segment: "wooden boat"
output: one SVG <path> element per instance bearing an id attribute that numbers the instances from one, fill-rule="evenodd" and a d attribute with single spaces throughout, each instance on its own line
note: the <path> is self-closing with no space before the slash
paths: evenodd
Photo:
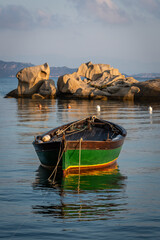
<path id="1" fill-rule="evenodd" d="M 101 169 L 114 165 L 119 155 L 125 138 L 127 133 L 125 129 L 118 125 L 105 120 L 99 119 L 95 116 L 92 116 L 87 118 L 69 123 L 61 126 L 57 128 L 51 130 L 41 135 L 36 136 L 35 140 L 33 141 L 33 145 L 40 160 L 42 166 L 49 169 L 61 168 L 64 174 L 70 172 L 74 173 L 79 172 L 84 172 L 87 170 Z"/>

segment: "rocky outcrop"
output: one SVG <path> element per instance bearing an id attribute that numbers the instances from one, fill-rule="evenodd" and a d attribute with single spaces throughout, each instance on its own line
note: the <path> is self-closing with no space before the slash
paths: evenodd
<path id="1" fill-rule="evenodd" d="M 48 98 L 54 98 L 56 94 L 56 87 L 54 81 L 51 79 L 47 79 L 49 80 L 44 80 L 40 88 L 39 87 L 39 92 L 38 90 L 39 94 L 41 94 L 43 97 Z"/>
<path id="2" fill-rule="evenodd" d="M 81 65 L 76 73 L 66 75 L 59 77 L 57 85 L 58 94 L 67 97 L 77 98 L 100 99 L 117 99 L 130 100 L 134 100 L 134 95 L 140 91 L 139 87 L 132 85 L 138 83 L 138 81 L 131 77 L 126 77 L 120 73 L 118 69 L 114 69 L 114 68 L 107 64 L 94 64 L 90 62 Z"/>
<path id="3" fill-rule="evenodd" d="M 42 65 L 25 68 L 18 72 L 16 76 L 18 79 L 18 85 L 17 89 L 14 90 L 7 94 L 6 97 L 27 98 L 43 98 L 41 99 L 48 98 L 54 98 L 56 94 L 56 89 L 54 81 L 51 79 L 49 79 L 50 70 L 49 65 L 46 63 Z"/>
<path id="4" fill-rule="evenodd" d="M 134 85 L 140 89 L 140 91 L 139 92 L 135 94 L 135 100 L 138 101 L 155 101 L 160 100 L 160 79 L 154 79 L 150 80 L 142 82 L 135 83 Z"/>
<path id="5" fill-rule="evenodd" d="M 49 79 L 50 69 L 47 63 L 45 63 L 45 64 L 37 66 L 25 68 L 18 72 L 16 76 L 18 79 L 18 95 L 21 96 L 27 95 L 31 95 L 36 92 L 37 92 L 40 87 L 43 83 L 43 81 Z"/>
<path id="6" fill-rule="evenodd" d="M 144 82 L 140 82 L 132 77 L 127 77 L 119 72 L 119 70 L 112 67 L 108 64 L 94 64 L 91 62 L 81 64 L 77 71 L 70 74 L 66 74 L 58 78 L 57 89 L 53 80 L 49 79 L 50 69 L 47 63 L 42 65 L 25 68 L 17 73 L 18 83 L 17 89 L 13 90 L 5 96 L 7 97 L 24 98 L 40 99 L 60 97 L 60 98 L 81 99 L 101 99 L 106 100 L 111 99 L 115 100 L 132 101 L 155 101 L 160 100 L 160 79 L 149 80 Z"/>

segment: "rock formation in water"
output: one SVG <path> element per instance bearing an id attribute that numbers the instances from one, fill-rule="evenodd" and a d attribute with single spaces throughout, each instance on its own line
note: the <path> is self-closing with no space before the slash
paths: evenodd
<path id="1" fill-rule="evenodd" d="M 72 98 L 87 99 L 102 99 L 106 100 L 109 99 L 133 101 L 135 100 L 140 101 L 153 101 L 160 100 L 160 79 L 156 79 L 143 82 L 138 81 L 132 77 L 126 77 L 119 72 L 119 70 L 114 68 L 107 64 L 94 64 L 91 62 L 81 64 L 77 71 L 71 74 L 66 74 L 58 78 L 57 89 L 53 80 L 49 79 L 50 69 L 47 63 L 42 65 L 25 68 L 17 73 L 18 83 L 18 87 L 14 90 L 7 94 L 6 97 L 27 98 L 39 99 L 52 98 L 58 97 L 61 98 L 67 98 L 74 99 Z"/>
<path id="2" fill-rule="evenodd" d="M 14 90 L 7 94 L 7 97 L 12 96 L 10 97 L 35 98 L 54 98 L 56 93 L 56 89 L 55 84 L 53 80 L 49 79 L 50 70 L 49 65 L 46 63 L 42 65 L 25 68 L 18 72 L 16 76 L 18 80 L 18 85 L 17 89 Z"/>
<path id="3" fill-rule="evenodd" d="M 140 89 L 140 91 L 139 92 L 135 94 L 135 100 L 138 101 L 159 101 L 160 99 L 160 79 L 151 79 L 153 80 L 149 80 L 142 82 L 135 83 L 134 85 Z"/>
<path id="4" fill-rule="evenodd" d="M 101 99 L 114 99 L 133 100 L 135 93 L 137 93 L 141 90 L 136 86 L 132 85 L 139 82 L 131 77 L 126 77 L 120 73 L 118 69 L 114 69 L 114 68 L 107 64 L 94 64 L 90 62 L 81 65 L 78 69 L 78 71 L 71 74 L 66 75 L 59 77 L 57 84 L 58 92 L 60 96 L 70 97 L 75 98 Z"/>

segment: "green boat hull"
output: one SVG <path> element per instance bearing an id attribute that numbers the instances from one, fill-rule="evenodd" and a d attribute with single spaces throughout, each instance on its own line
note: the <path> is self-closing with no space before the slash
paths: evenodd
<path id="1" fill-rule="evenodd" d="M 92 150 L 94 149 L 84 150 L 82 149 L 81 151 L 76 149 L 70 150 L 66 150 L 63 154 L 61 160 L 58 165 L 58 166 L 62 168 L 63 172 L 73 172 L 84 171 L 87 169 L 95 169 L 102 168 L 110 166 L 115 163 L 120 153 L 122 146 L 114 149 L 102 150 Z M 57 164 L 57 162 L 59 155 L 59 150 L 53 149 L 55 150 L 49 151 L 37 151 L 37 154 L 40 160 L 42 166 L 43 166 L 49 169 L 53 169 Z"/>
<path id="2" fill-rule="evenodd" d="M 85 150 L 87 149 L 83 150 L 79 151 L 80 150 L 68 150 L 63 154 L 62 161 L 62 167 L 63 171 L 68 172 L 68 171 L 73 172 L 84 171 L 90 169 L 104 168 L 105 167 L 110 166 L 115 163 L 120 153 L 122 147 L 118 147 L 120 148 L 105 150 L 91 150 L 93 149 Z"/>

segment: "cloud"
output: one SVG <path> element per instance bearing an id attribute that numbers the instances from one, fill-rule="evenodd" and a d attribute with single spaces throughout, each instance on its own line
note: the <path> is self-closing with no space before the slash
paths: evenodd
<path id="1" fill-rule="evenodd" d="M 160 1 L 158 0 L 140 0 L 140 3 L 144 10 L 151 14 L 153 16 L 160 19 Z"/>
<path id="2" fill-rule="evenodd" d="M 45 12 L 44 10 L 40 9 L 36 10 L 34 13 L 34 11 L 30 11 L 26 8 L 24 6 L 16 5 L 8 5 L 6 6 L 0 7 L 0 29 L 19 30 L 17 31 L 25 30 L 29 30 L 37 28 L 48 28 L 52 29 L 54 28 L 61 27 L 66 24 L 68 20 L 66 16 L 57 15 L 52 13 Z"/>
<path id="3" fill-rule="evenodd" d="M 112 0 L 96 0 L 95 5 L 95 12 L 98 18 L 106 22 L 114 24 L 116 23 L 117 24 L 125 23 L 129 21 L 129 19 L 126 13 L 119 8 Z"/>
<path id="4" fill-rule="evenodd" d="M 52 14 L 44 11 L 45 10 L 40 9 L 38 11 L 37 9 L 36 16 L 36 20 L 37 26 L 41 27 L 50 28 L 50 29 L 62 27 L 67 25 L 70 21 L 69 17 L 68 17 L 64 15 L 58 14 L 60 15 L 56 14 Z"/>
<path id="5" fill-rule="evenodd" d="M 160 17 L 160 1 L 158 0 L 133 0 L 135 1 L 127 0 L 120 1 L 118 0 L 114 0 L 119 4 L 121 4 L 121 7 L 126 9 L 126 11 L 128 11 L 132 19 L 135 20 L 137 19 L 143 21 L 147 21 L 151 19 L 151 17 L 156 20 L 157 18 L 159 21 Z"/>
<path id="6" fill-rule="evenodd" d="M 151 20 L 151 18 L 155 20 L 159 20 L 160 18 L 160 0 L 133 0 L 135 1 L 127 0 L 74 0 L 70 0 L 76 7 L 77 11 L 79 14 L 79 18 L 87 19 L 87 20 L 99 22 L 106 24 L 118 25 L 122 25 L 133 22 L 147 22 Z"/>
<path id="7" fill-rule="evenodd" d="M 37 20 L 40 26 L 46 27 L 46 26 L 50 25 L 51 17 L 50 15 L 43 11 L 44 10 L 39 9 L 37 12 Z"/>
<path id="8" fill-rule="evenodd" d="M 127 13 L 122 9 L 112 0 L 77 0 L 76 3 L 77 9 L 79 13 L 84 15 L 89 18 L 91 18 L 105 23 L 116 24 L 120 24 L 127 23 L 131 20 L 130 19 Z M 70 0 L 73 1 L 75 4 L 74 0 Z"/>
<path id="9" fill-rule="evenodd" d="M 32 17 L 30 13 L 27 9 L 22 6 L 8 5 L 9 6 L 1 7 L 0 10 L 0 28 L 3 29 L 10 29 L 25 30 L 31 28 L 33 25 L 33 21 Z"/>

